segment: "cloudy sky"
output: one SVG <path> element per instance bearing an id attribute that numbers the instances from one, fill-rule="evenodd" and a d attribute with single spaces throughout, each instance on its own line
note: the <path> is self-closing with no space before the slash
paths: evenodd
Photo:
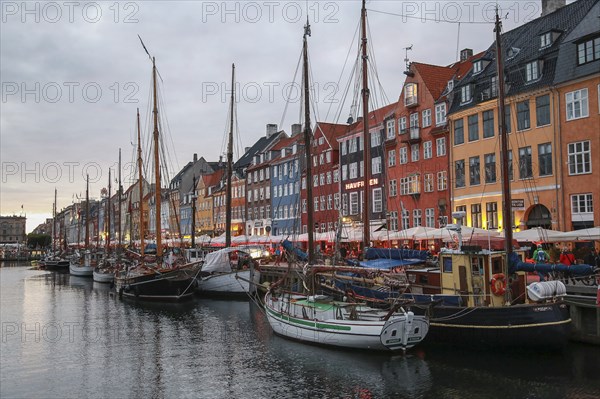
<path id="1" fill-rule="evenodd" d="M 303 29 L 308 13 L 313 31 L 309 40 L 312 74 L 319 120 L 344 123 L 351 109 L 347 99 L 338 121 L 336 116 L 357 50 L 355 35 L 360 17 L 360 1 L 237 1 L 27 2 L 1 0 L 2 20 L 0 27 L 0 72 L 2 91 L 0 122 L 2 175 L 0 199 L 1 215 L 21 214 L 21 205 L 28 217 L 27 232 L 51 214 L 54 188 L 58 189 L 58 209 L 71 204 L 75 196 L 85 192 L 85 174 L 90 174 L 92 196 L 97 196 L 107 184 L 109 168 L 116 169 L 118 149 L 122 148 L 124 181 L 133 170 L 128 164 L 133 160 L 136 107 L 141 108 L 143 132 L 147 132 L 152 66 L 138 39 L 138 33 L 155 59 L 161 76 L 162 108 L 170 129 L 165 134 L 175 172 L 196 154 L 215 161 L 222 152 L 226 126 L 231 64 L 235 62 L 239 94 L 237 106 L 240 146 L 251 146 L 265 131 L 265 124 L 274 123 L 289 132 L 291 124 L 299 121 L 300 108 L 293 81 L 301 50 Z M 371 39 L 380 83 L 391 102 L 397 100 L 404 80 L 404 48 L 411 45 L 410 60 L 446 66 L 457 59 L 457 49 L 472 48 L 476 52 L 486 49 L 493 41 L 493 1 L 372 1 L 367 2 Z M 498 1 L 505 19 L 504 29 L 510 29 L 541 15 L 541 1 Z M 291 87 L 293 98 L 284 117 L 286 96 Z"/>

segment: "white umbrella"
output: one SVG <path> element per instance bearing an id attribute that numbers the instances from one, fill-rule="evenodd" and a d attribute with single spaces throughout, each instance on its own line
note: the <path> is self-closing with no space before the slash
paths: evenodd
<path id="1" fill-rule="evenodd" d="M 390 240 L 414 240 L 416 235 L 422 235 L 427 236 L 431 232 L 436 230 L 435 228 L 420 226 L 411 228 L 391 233 L 390 234 Z"/>
<path id="2" fill-rule="evenodd" d="M 592 228 L 584 229 L 561 233 L 559 237 L 563 241 L 600 241 L 600 227 L 594 227 Z"/>
<path id="3" fill-rule="evenodd" d="M 453 240 L 457 236 L 458 232 L 454 230 L 450 230 L 446 228 L 440 228 L 423 233 L 415 234 L 414 238 L 415 240 L 432 239 L 439 239 L 448 241 Z M 461 233 L 463 241 L 467 241 L 471 238 L 475 237 L 479 237 L 498 236 L 498 232 L 479 228 L 468 227 L 466 226 L 461 226 Z"/>
<path id="4" fill-rule="evenodd" d="M 540 241 L 545 242 L 555 242 L 565 240 L 562 238 L 563 232 L 537 227 L 532 229 L 524 230 L 520 231 L 513 234 L 513 238 L 518 241 L 525 242 L 536 242 Z"/>

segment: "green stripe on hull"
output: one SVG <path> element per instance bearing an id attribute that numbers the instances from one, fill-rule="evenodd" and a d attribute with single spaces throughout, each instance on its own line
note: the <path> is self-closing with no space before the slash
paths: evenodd
<path id="1" fill-rule="evenodd" d="M 279 318 L 288 322 L 305 326 L 314 327 L 321 329 L 326 329 L 342 331 L 350 331 L 352 327 L 348 326 L 335 325 L 329 324 L 316 322 L 302 319 L 298 319 L 293 317 L 280 314 L 272 310 L 271 308 L 267 307 L 267 311 L 272 315 L 277 318 Z"/>

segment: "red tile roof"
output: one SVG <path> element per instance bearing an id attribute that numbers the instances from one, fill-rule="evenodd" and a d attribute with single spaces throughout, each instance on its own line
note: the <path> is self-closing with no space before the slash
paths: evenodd
<path id="1" fill-rule="evenodd" d="M 398 102 L 395 102 L 373 111 L 369 112 L 369 119 L 368 123 L 370 127 L 376 126 L 383 122 L 383 120 L 395 112 Z M 363 131 L 363 121 L 361 120 L 349 126 L 347 132 L 344 136 L 358 133 Z"/>
<path id="2" fill-rule="evenodd" d="M 216 185 L 222 178 L 224 174 L 225 170 L 224 169 L 220 169 L 211 174 L 208 174 L 202 175 L 202 177 L 205 187 L 208 187 Z"/>
<path id="3" fill-rule="evenodd" d="M 455 70 L 449 67 L 439 66 L 414 62 L 411 65 L 419 74 L 428 90 L 431 94 L 434 100 L 437 100 L 446 87 L 449 80 L 454 76 Z"/>
<path id="4" fill-rule="evenodd" d="M 337 144 L 336 139 L 344 135 L 349 130 L 349 125 L 343 124 L 337 124 L 322 122 L 318 122 L 315 128 L 315 134 L 317 130 L 320 131 L 327 141 L 332 148 L 337 148 Z"/>

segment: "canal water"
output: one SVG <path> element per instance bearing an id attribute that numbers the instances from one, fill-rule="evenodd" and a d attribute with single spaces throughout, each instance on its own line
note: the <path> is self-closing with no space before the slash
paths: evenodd
<path id="1" fill-rule="evenodd" d="M 0 314 L 2 329 L 0 352 L 0 398 L 376 398 L 600 398 L 600 347 L 571 344 L 563 351 L 540 351 L 508 354 L 497 351 L 481 352 L 434 348 L 416 348 L 404 355 L 377 354 L 328 349 L 288 341 L 273 334 L 261 309 L 252 303 L 194 299 L 191 303 L 175 305 L 133 303 L 116 299 L 109 287 L 84 278 L 32 270 L 25 266 L 5 265 L 0 268 Z"/>

